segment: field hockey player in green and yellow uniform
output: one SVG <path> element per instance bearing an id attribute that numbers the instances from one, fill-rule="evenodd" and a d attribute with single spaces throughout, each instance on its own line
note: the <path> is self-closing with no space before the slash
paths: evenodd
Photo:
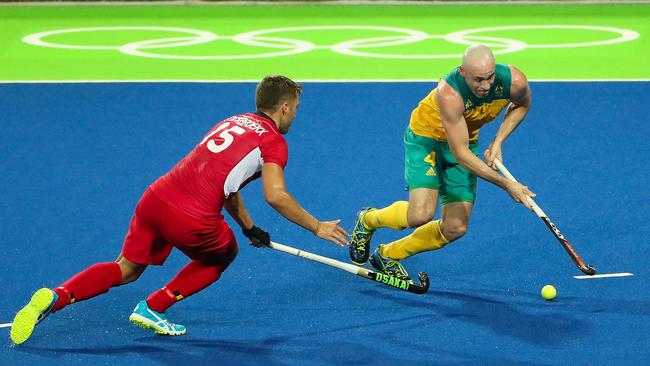
<path id="1" fill-rule="evenodd" d="M 493 163 L 495 159 L 502 160 L 502 144 L 523 120 L 531 106 L 531 93 L 525 75 L 513 66 L 495 63 L 493 52 L 485 45 L 472 45 L 464 52 L 462 65 L 451 71 L 413 110 L 409 125 L 404 134 L 405 160 L 405 177 L 410 201 L 398 201 L 382 209 L 364 208 L 358 212 L 350 244 L 350 256 L 354 264 L 364 265 L 369 257 L 372 265 L 381 272 L 407 280 L 411 280 L 400 261 L 418 253 L 439 249 L 465 235 L 476 196 L 477 176 L 503 188 L 515 201 L 530 206 L 526 198 L 536 196 L 526 186 L 506 179 L 496 172 Z M 416 228 L 410 235 L 385 245 L 379 245 L 370 257 L 370 241 L 377 228 L 389 228 L 397 230 Z M 478 134 L 481 127 L 496 118 L 506 108 L 505 116 L 492 142 L 484 153 L 484 161 L 479 158 Z M 432 221 L 439 196 L 442 209 L 442 218 Z"/>

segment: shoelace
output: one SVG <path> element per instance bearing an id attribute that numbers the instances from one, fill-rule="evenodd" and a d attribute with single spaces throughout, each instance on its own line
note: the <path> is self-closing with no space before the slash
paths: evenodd
<path id="1" fill-rule="evenodd" d="M 164 319 L 161 323 L 164 328 L 170 331 L 176 331 L 179 326 L 177 326 L 179 325 L 169 321 L 168 319 Z"/>
<path id="2" fill-rule="evenodd" d="M 386 267 L 386 272 L 392 276 L 396 277 L 403 280 L 408 280 L 409 278 L 405 271 L 399 262 L 395 261 L 396 260 L 389 259 L 386 264 L 385 269 Z"/>
<path id="3" fill-rule="evenodd" d="M 165 316 L 163 319 L 165 327 L 166 327 L 170 330 L 174 331 L 181 326 L 179 326 L 179 325 L 173 322 L 172 322 Z"/>
<path id="4" fill-rule="evenodd" d="M 357 249 L 361 250 L 365 250 L 368 240 L 366 239 L 370 236 L 366 233 L 362 233 L 358 232 L 353 235 L 353 239 L 352 240 L 358 242 Z"/>

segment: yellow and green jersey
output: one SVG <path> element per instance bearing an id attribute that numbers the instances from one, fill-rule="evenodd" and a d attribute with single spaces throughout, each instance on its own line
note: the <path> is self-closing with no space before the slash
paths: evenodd
<path id="1" fill-rule="evenodd" d="M 486 98 L 479 98 L 472 93 L 460 72 L 459 67 L 450 72 L 444 79 L 461 97 L 465 106 L 463 114 L 467 124 L 470 141 L 476 141 L 478 137 L 478 132 L 483 125 L 495 119 L 510 102 L 511 72 L 509 66 L 505 64 L 496 64 L 495 80 Z M 435 100 L 437 87 L 425 97 L 412 112 L 409 127 L 417 135 L 441 141 L 447 141 L 447 137 L 441 122 L 439 107 Z"/>

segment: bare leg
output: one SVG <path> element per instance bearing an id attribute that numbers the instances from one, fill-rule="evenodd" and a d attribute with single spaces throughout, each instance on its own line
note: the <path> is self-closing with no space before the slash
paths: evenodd
<path id="1" fill-rule="evenodd" d="M 122 274 L 122 284 L 127 284 L 132 282 L 138 279 L 148 266 L 145 264 L 139 264 L 132 262 L 127 259 L 120 253 L 118 257 L 115 261 L 119 266 Z"/>
<path id="2" fill-rule="evenodd" d="M 427 188 L 417 188 L 409 191 L 409 203 L 407 217 L 409 227 L 418 227 L 431 221 L 435 213 L 438 197 L 438 190 Z"/>
<path id="3" fill-rule="evenodd" d="M 468 224 L 473 208 L 473 203 L 469 202 L 453 202 L 442 206 L 442 220 L 441 227 L 443 235 L 451 242 L 463 236 L 467 231 Z"/>

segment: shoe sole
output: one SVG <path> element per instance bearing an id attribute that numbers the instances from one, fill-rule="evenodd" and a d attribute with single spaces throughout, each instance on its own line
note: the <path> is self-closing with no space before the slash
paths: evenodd
<path id="1" fill-rule="evenodd" d="M 369 259 L 370 264 L 377 270 L 383 273 L 384 273 L 384 270 L 378 266 L 378 265 L 375 260 L 374 257 L 371 256 Z"/>
<path id="2" fill-rule="evenodd" d="M 185 334 L 187 330 L 179 331 L 172 331 L 161 329 L 153 324 L 146 318 L 138 314 L 130 314 L 129 321 L 135 325 L 141 328 L 146 329 L 152 329 L 156 334 L 160 335 L 177 336 Z"/>
<path id="3" fill-rule="evenodd" d="M 37 323 L 39 315 L 46 311 L 54 299 L 54 295 L 52 291 L 43 287 L 34 293 L 29 303 L 18 312 L 15 317 L 10 332 L 10 337 L 12 342 L 17 345 L 24 343 L 28 339 L 29 339 Z"/>

